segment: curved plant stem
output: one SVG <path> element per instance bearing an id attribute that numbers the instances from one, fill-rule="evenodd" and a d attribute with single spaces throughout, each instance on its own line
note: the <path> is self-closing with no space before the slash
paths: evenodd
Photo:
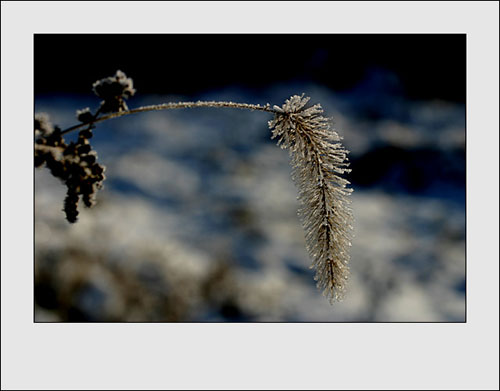
<path id="1" fill-rule="evenodd" d="M 312 261 L 311 267 L 316 270 L 314 278 L 317 282 L 317 286 L 331 302 L 342 299 L 346 291 L 349 274 L 349 248 L 351 244 L 353 225 L 353 217 L 349 197 L 353 189 L 346 187 L 350 183 L 341 175 L 350 171 L 347 156 L 348 152 L 340 142 L 341 138 L 332 127 L 331 120 L 323 116 L 323 110 L 320 103 L 306 108 L 309 98 L 295 95 L 288 99 L 283 106 L 259 105 L 221 101 L 206 101 L 167 103 L 156 105 L 150 105 L 103 115 L 100 108 L 88 121 L 69 127 L 51 138 L 47 137 L 35 145 L 37 168 L 45 162 L 55 176 L 62 178 L 68 187 L 68 195 L 65 201 L 65 211 L 69 222 L 76 222 L 78 198 L 82 195 L 87 206 L 92 205 L 94 195 L 104 179 L 104 167 L 96 163 L 96 154 L 90 155 L 89 145 L 70 143 L 72 150 L 64 142 L 62 135 L 78 129 L 88 127 L 88 132 L 82 131 L 79 136 L 86 141 L 94 124 L 111 119 L 142 112 L 189 108 L 231 108 L 267 112 L 275 115 L 267 124 L 272 131 L 272 139 L 277 138 L 279 147 L 289 149 L 292 167 L 292 176 L 298 188 L 300 205 L 299 214 L 305 232 L 306 246 Z M 87 170 L 89 160 L 92 164 L 89 176 L 83 177 L 80 172 Z M 42 126 L 39 119 L 38 127 L 40 132 L 49 125 Z M 124 86 L 131 89 L 131 81 Z M 107 78 L 103 83 L 111 84 Z M 71 172 L 71 177 L 64 173 Z M 60 158 L 67 155 L 71 158 Z"/>
<path id="2" fill-rule="evenodd" d="M 186 102 L 168 103 L 156 105 L 151 105 L 105 115 L 92 121 L 91 124 L 95 124 L 101 122 L 111 119 L 142 112 L 157 111 L 173 109 L 208 107 L 217 108 L 221 107 L 229 108 L 244 109 L 254 111 L 263 111 L 271 113 L 277 113 L 277 111 L 268 104 L 263 106 L 259 105 L 221 101 L 199 101 L 195 102 Z M 85 126 L 89 125 L 89 123 L 81 123 L 68 128 L 61 132 L 62 135 L 78 129 Z"/>

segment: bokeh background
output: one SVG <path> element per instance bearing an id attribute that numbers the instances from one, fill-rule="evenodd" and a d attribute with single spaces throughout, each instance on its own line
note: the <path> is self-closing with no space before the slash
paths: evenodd
<path id="1" fill-rule="evenodd" d="M 133 79 L 137 94 L 128 101 L 129 107 L 173 101 L 196 100 L 230 100 L 239 102 L 281 105 L 291 95 L 304 93 L 323 106 L 350 153 L 355 233 L 351 254 L 351 279 L 346 300 L 331 306 L 316 288 L 304 244 L 304 235 L 296 214 L 298 205 L 287 153 L 276 147 L 267 125 L 270 114 L 227 109 L 195 109 L 147 113 L 108 121 L 98 125 L 92 141 L 108 177 L 93 209 L 82 209 L 77 224 L 66 223 L 62 209 L 66 188 L 44 168 L 35 170 L 34 317 L 37 322 L 67 321 L 296 322 L 464 322 L 466 313 L 465 204 L 465 77 L 466 35 L 381 34 L 331 35 L 198 35 L 35 35 L 34 39 L 35 61 L 35 112 L 48 112 L 53 122 L 63 128 L 76 124 L 75 111 L 85 107 L 96 108 L 100 101 L 90 91 L 93 82 L 121 70 Z"/>

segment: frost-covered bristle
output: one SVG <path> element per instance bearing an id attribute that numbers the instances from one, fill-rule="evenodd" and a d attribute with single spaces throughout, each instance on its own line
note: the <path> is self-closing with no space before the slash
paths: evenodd
<path id="1" fill-rule="evenodd" d="M 331 120 L 322 116 L 323 110 L 320 104 L 305 108 L 310 98 L 296 95 L 289 98 L 281 108 L 275 106 L 275 118 L 268 123 L 272 131 L 272 138 L 277 138 L 278 145 L 289 150 L 293 169 L 292 176 L 298 189 L 300 205 L 299 215 L 305 231 L 306 244 L 312 263 L 311 267 L 315 269 L 315 278 L 318 287 L 331 302 L 341 300 L 344 296 L 349 275 L 349 248 L 351 244 L 353 218 L 349 196 L 352 190 L 346 186 L 350 183 L 339 175 L 349 171 L 348 166 L 347 151 L 340 142 L 341 138 L 331 127 Z"/>

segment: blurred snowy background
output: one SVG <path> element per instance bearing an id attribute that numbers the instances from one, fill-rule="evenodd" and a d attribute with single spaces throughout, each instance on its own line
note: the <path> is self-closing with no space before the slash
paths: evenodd
<path id="1" fill-rule="evenodd" d="M 35 40 L 35 112 L 47 112 L 54 123 L 64 128 L 76 124 L 75 111 L 85 107 L 96 108 L 99 102 L 90 92 L 92 82 L 121 70 L 134 79 L 138 94 L 129 100 L 129 107 L 183 100 L 230 100 L 238 102 L 281 105 L 291 95 L 305 93 L 313 103 L 321 103 L 350 152 L 355 234 L 351 254 L 351 279 L 346 300 L 331 306 L 316 288 L 304 243 L 304 234 L 296 214 L 298 206 L 287 152 L 276 147 L 268 129 L 269 114 L 228 109 L 193 109 L 146 113 L 108 121 L 97 126 L 92 142 L 108 177 L 93 209 L 80 208 L 79 220 L 74 226 L 66 222 L 62 209 L 66 188 L 44 168 L 35 170 L 35 321 L 43 321 L 360 322 L 418 321 L 423 322 L 463 322 L 465 318 L 465 104 L 460 94 L 426 93 L 412 87 L 423 71 L 431 82 L 440 79 L 465 87 L 465 72 L 448 80 L 438 67 L 390 67 L 390 59 L 361 67 L 359 55 L 345 56 L 344 72 L 351 66 L 357 70 L 347 74 L 342 86 L 328 79 L 342 79 L 344 73 L 324 73 L 342 48 L 328 42 L 328 35 L 283 77 L 268 71 L 266 53 L 261 53 L 262 68 L 251 69 L 265 80 L 259 84 L 243 78 L 229 52 L 224 59 L 202 57 L 213 66 L 208 73 L 195 74 L 181 62 L 159 75 L 152 70 L 149 78 L 172 79 L 172 88 L 159 93 L 145 76 L 151 59 L 129 53 L 110 50 L 102 66 L 82 64 L 71 80 L 54 65 L 46 65 L 51 51 L 63 49 L 56 36 L 39 36 Z M 193 62 L 193 46 L 182 43 L 166 53 L 180 59 L 179 48 L 190 47 L 186 61 Z M 95 47 L 90 37 L 80 36 L 79 52 L 84 41 Z M 451 57 L 439 42 L 436 52 Z M 224 63 L 235 69 L 224 72 Z M 421 50 L 430 48 L 424 39 Z M 87 84 L 78 89 L 82 78 Z M 394 48 L 386 42 L 387 52 Z M 286 64 L 282 58 L 276 67 Z"/>

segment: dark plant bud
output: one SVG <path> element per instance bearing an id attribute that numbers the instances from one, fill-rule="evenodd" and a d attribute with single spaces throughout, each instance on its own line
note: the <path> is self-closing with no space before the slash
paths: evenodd
<path id="1" fill-rule="evenodd" d="M 104 173 L 105 169 L 105 167 L 101 165 L 97 164 L 96 164 L 92 166 L 92 171 L 94 175 L 102 175 Z"/>
<path id="2" fill-rule="evenodd" d="M 75 223 L 77 221 L 78 211 L 77 209 L 79 200 L 78 195 L 72 188 L 68 188 L 67 195 L 64 202 L 64 209 L 63 209 L 66 215 L 66 219 L 71 223 Z"/>
<path id="3" fill-rule="evenodd" d="M 76 113 L 78 121 L 82 122 L 83 123 L 88 123 L 93 121 L 94 120 L 94 116 L 91 112 L 89 108 L 84 108 L 86 109 L 79 110 L 78 109 Z"/>
<path id="4" fill-rule="evenodd" d="M 85 193 L 84 195 L 83 193 L 82 199 L 84 203 L 85 206 L 89 208 L 93 207 L 95 204 L 95 197 L 93 193 L 91 194 L 89 194 Z"/>
<path id="5" fill-rule="evenodd" d="M 91 151 L 91 147 L 90 144 L 78 144 L 76 148 L 78 154 L 81 155 L 87 154 Z"/>
<path id="6" fill-rule="evenodd" d="M 96 161 L 96 155 L 94 154 L 89 153 L 81 157 L 81 161 L 85 162 L 90 165 L 94 164 Z M 91 152 L 93 152 L 92 150 Z"/>
<path id="7" fill-rule="evenodd" d="M 79 138 L 88 139 L 92 138 L 93 134 L 91 129 L 84 129 L 79 132 Z"/>

